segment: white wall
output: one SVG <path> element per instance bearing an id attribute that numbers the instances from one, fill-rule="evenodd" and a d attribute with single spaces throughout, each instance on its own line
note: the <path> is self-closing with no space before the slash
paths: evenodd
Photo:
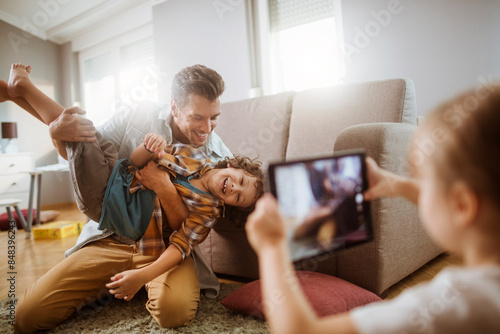
<path id="1" fill-rule="evenodd" d="M 160 83 L 159 97 L 163 100 L 169 100 L 172 78 L 182 68 L 196 64 L 203 64 L 217 71 L 224 78 L 226 85 L 226 90 L 220 100 L 224 102 L 248 98 L 251 84 L 245 1 L 238 1 L 218 0 L 214 1 L 200 0 L 170 0 L 153 7 L 153 19 L 156 60 L 162 73 L 166 73 L 166 79 Z"/>
<path id="2" fill-rule="evenodd" d="M 31 79 L 43 92 L 60 102 L 64 90 L 61 81 L 63 71 L 61 67 L 61 48 L 57 44 L 34 37 L 0 20 L 0 80 L 7 80 L 11 63 L 18 62 L 29 64 L 33 67 Z M 20 152 L 34 152 L 36 166 L 51 164 L 57 163 L 57 153 L 53 146 L 49 135 L 47 126 L 13 103 L 12 102 L 0 103 L 0 122 L 6 121 L 17 122 L 18 136 L 16 143 Z M 72 201 L 72 188 L 67 174 L 55 173 L 46 173 L 42 179 L 42 205 L 57 203 L 66 203 Z"/>
<path id="3" fill-rule="evenodd" d="M 431 110 L 444 100 L 463 90 L 480 86 L 482 80 L 477 77 L 500 79 L 500 0 L 420 0 L 416 1 L 406 0 L 347 0 L 342 2 L 345 43 L 357 49 L 347 49 L 347 74 L 344 82 L 353 82 L 391 78 L 411 78 L 415 83 L 419 114 L 424 114 Z M 378 24 L 372 12 L 379 13 L 382 9 L 386 13 L 392 11 L 391 17 L 379 15 Z M 361 31 L 368 37 L 363 39 Z"/>

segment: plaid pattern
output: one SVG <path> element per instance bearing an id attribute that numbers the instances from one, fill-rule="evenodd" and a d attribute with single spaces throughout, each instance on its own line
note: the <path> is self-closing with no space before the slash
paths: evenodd
<path id="1" fill-rule="evenodd" d="M 173 231 L 168 241 L 164 239 L 167 237 L 166 227 L 163 225 L 160 202 L 157 196 L 154 203 L 155 209 L 148 227 L 144 235 L 138 242 L 139 251 L 145 255 L 159 256 L 165 250 L 166 244 L 173 244 L 178 248 L 182 255 L 183 260 L 191 254 L 193 248 L 207 237 L 216 220 L 220 215 L 219 207 L 223 205 L 222 201 L 213 196 L 194 192 L 179 184 L 173 183 L 190 213 L 183 223 L 179 231 Z M 178 174 L 188 177 L 192 175 L 198 178 L 213 168 L 209 160 L 202 151 L 192 146 L 181 144 L 174 144 L 167 147 L 165 155 L 158 159 L 158 167 L 170 173 L 173 178 Z M 134 177 L 129 191 L 134 192 L 145 187 Z"/>

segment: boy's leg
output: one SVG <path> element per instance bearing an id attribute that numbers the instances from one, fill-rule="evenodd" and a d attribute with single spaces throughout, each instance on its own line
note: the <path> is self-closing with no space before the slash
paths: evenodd
<path id="1" fill-rule="evenodd" d="M 20 299 L 16 312 L 16 330 L 22 333 L 52 328 L 60 324 L 74 313 L 79 311 L 85 305 L 90 304 L 90 308 L 94 306 L 93 310 L 85 310 L 85 314 L 92 311 L 100 305 L 108 304 L 114 297 L 109 294 L 105 284 L 110 282 L 110 278 L 116 274 L 125 270 L 131 269 L 132 261 L 132 256 L 135 251 L 134 246 L 120 243 L 112 238 L 112 236 L 102 240 L 96 241 L 79 250 L 58 264 L 33 284 Z"/>
<path id="2" fill-rule="evenodd" d="M 146 284 L 146 289 L 148 293 L 148 301 L 146 305 L 147 309 L 160 326 L 164 328 L 173 328 L 187 325 L 193 322 L 199 305 L 200 297 L 200 287 L 194 262 L 193 257 L 188 257 L 180 264 Z M 138 258 L 134 258 L 134 262 L 137 267 L 140 267 L 137 262 Z"/>
<path id="3" fill-rule="evenodd" d="M 27 67 L 21 64 L 13 64 L 11 68 L 7 91 L 9 95 L 12 99 L 21 98 L 25 100 L 31 107 L 38 114 L 45 124 L 49 125 L 54 120 L 63 112 L 64 108 L 41 91 L 32 83 L 29 77 L 30 71 L 30 66 Z"/>
<path id="4" fill-rule="evenodd" d="M 8 89 L 7 91 L 8 86 L 7 82 L 3 81 L 0 80 L 0 103 L 7 101 L 11 101 L 17 104 L 18 106 L 27 111 L 42 122 L 44 122 L 43 120 L 40 116 L 31 106 L 24 98 L 18 97 L 12 98 L 8 93 Z"/>
<path id="5" fill-rule="evenodd" d="M 65 142 L 67 155 L 69 164 L 70 176 L 72 181 L 76 199 L 79 209 L 92 220 L 99 222 L 105 193 L 108 182 L 112 172 L 118 160 L 118 151 L 114 145 L 108 141 L 96 130 L 96 142 Z"/>
<path id="6" fill-rule="evenodd" d="M 12 64 L 7 88 L 7 92 L 11 100 L 16 103 L 31 114 L 43 122 L 48 125 L 53 121 L 60 116 L 64 109 L 63 107 L 39 90 L 30 80 L 29 75 L 31 71 L 31 67 L 20 64 Z M 64 152 L 64 142 L 60 140 L 53 140 L 54 145 L 57 149 L 60 155 L 66 158 Z"/>

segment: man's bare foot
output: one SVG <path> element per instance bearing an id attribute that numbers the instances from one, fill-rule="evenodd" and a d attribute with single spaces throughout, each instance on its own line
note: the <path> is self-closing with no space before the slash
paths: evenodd
<path id="1" fill-rule="evenodd" d="M 9 80 L 7 88 L 7 92 L 10 97 L 13 98 L 17 97 L 21 97 L 23 90 L 23 86 L 31 83 L 29 76 L 31 72 L 31 66 L 26 66 L 22 64 L 18 63 L 14 63 L 11 67 Z"/>

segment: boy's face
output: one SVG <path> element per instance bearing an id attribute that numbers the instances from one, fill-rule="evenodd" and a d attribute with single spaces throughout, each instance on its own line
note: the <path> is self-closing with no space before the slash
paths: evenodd
<path id="1" fill-rule="evenodd" d="M 225 204 L 240 207 L 248 207 L 254 204 L 257 198 L 257 186 L 256 188 L 257 178 L 248 174 L 242 169 L 237 169 L 230 167 L 223 169 L 215 169 L 216 173 L 208 182 L 208 191 L 216 197 L 223 200 Z"/>
<path id="2" fill-rule="evenodd" d="M 220 100 L 218 99 L 211 101 L 204 97 L 196 94 L 190 94 L 188 104 L 181 109 L 180 109 L 174 101 L 171 102 L 171 108 L 173 119 L 172 129 L 174 138 L 179 141 L 185 144 L 191 144 L 195 146 L 202 146 L 206 144 L 209 135 L 217 125 L 217 119 L 220 114 Z"/>

